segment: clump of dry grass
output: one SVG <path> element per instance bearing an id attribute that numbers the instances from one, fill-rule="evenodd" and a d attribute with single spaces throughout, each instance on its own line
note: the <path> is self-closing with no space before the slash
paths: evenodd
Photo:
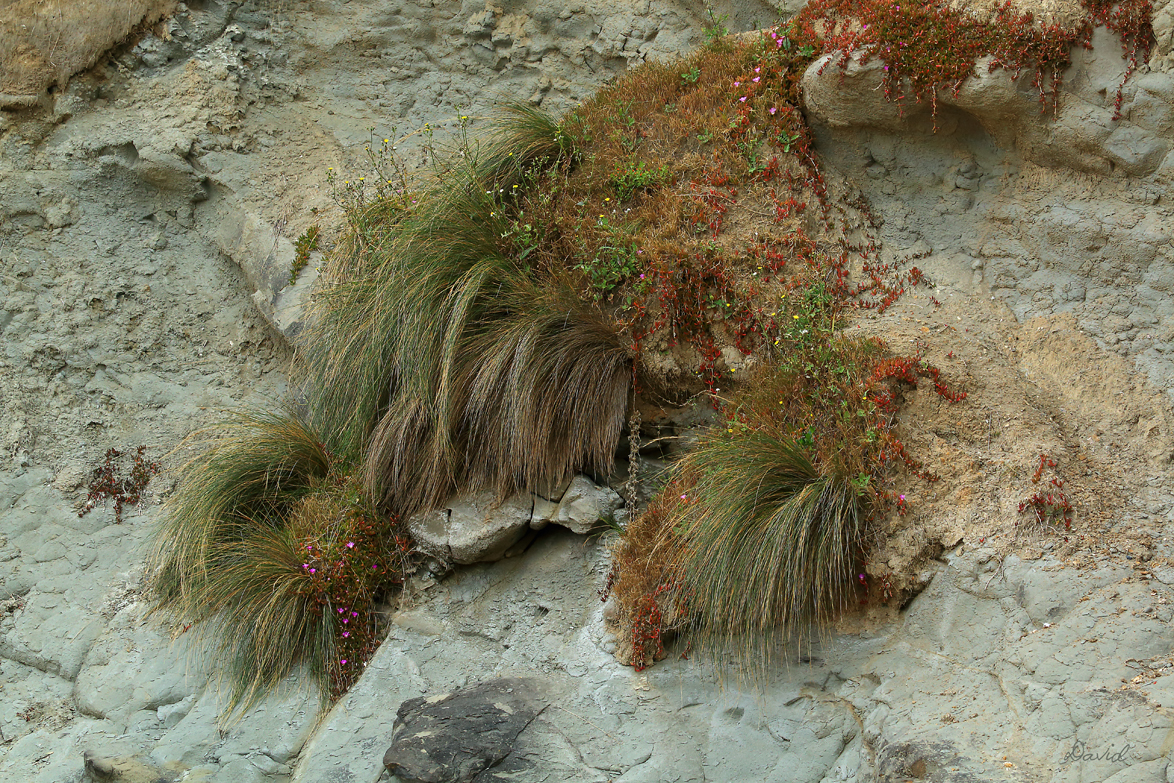
<path id="1" fill-rule="evenodd" d="M 688 615 L 690 630 L 704 640 L 732 647 L 743 661 L 769 661 L 772 633 L 789 640 L 810 620 L 827 622 L 845 607 L 853 591 L 852 576 L 860 558 L 869 501 L 868 488 L 814 463 L 808 451 L 783 427 L 767 422 L 735 438 L 716 433 L 680 464 L 677 475 L 688 476 L 666 528 L 659 531 L 666 552 L 667 572 L 675 576 L 676 593 Z"/>
<path id="2" fill-rule="evenodd" d="M 867 402 L 869 376 L 882 351 L 875 341 L 848 341 L 835 334 L 840 306 L 819 282 L 792 292 L 784 313 L 790 325 L 779 334 L 777 355 L 747 378 L 722 406 L 724 425 L 715 428 L 673 468 L 672 479 L 641 518 L 634 522 L 615 551 L 617 597 L 621 602 L 635 666 L 646 666 L 659 656 L 663 628 L 687 630 L 700 643 L 732 650 L 744 663 L 769 661 L 773 639 L 795 637 L 810 620 L 827 621 L 839 611 L 852 593 L 852 574 L 865 545 L 868 521 L 883 499 L 880 483 L 886 471 L 886 433 L 876 407 Z"/>
<path id="3" fill-rule="evenodd" d="M 631 358 L 606 317 L 582 303 L 567 286 L 538 285 L 522 277 L 494 288 L 492 312 L 465 324 L 453 351 L 455 359 L 445 366 L 435 399 L 453 407 L 442 411 L 419 396 L 400 396 L 376 427 L 366 458 L 368 485 L 377 497 L 406 514 L 443 503 L 456 489 L 490 489 L 502 496 L 567 479 L 579 469 L 608 473 L 623 425 L 631 376 Z"/>
<path id="4" fill-rule="evenodd" d="M 397 523 L 404 515 L 439 504 L 460 487 L 491 488 L 502 494 L 565 478 L 582 467 L 608 472 L 622 428 L 631 380 L 631 354 L 608 315 L 581 299 L 560 268 L 532 267 L 510 237 L 511 205 L 534 171 L 557 165 L 570 154 L 565 135 L 553 120 L 528 106 L 507 106 L 492 138 L 465 149 L 464 161 L 438 171 L 436 181 L 410 197 L 388 191 L 371 203 L 352 190 L 347 212 L 351 230 L 335 251 L 302 354 L 305 406 L 238 416 L 223 427 L 196 436 L 202 451 L 184 467 L 153 550 L 151 591 L 157 607 L 194 624 L 204 648 L 225 663 L 221 671 L 232 708 L 249 706 L 302 665 L 326 697 L 338 695 L 352 683 L 380 642 L 377 602 L 410 568 L 411 543 Z"/>
<path id="5" fill-rule="evenodd" d="M 94 65 L 104 53 L 125 40 L 137 30 L 158 22 L 174 12 L 175 0 L 12 0 L 0 6 L 0 105 L 32 105 L 53 85 L 63 86 L 70 77 Z"/>

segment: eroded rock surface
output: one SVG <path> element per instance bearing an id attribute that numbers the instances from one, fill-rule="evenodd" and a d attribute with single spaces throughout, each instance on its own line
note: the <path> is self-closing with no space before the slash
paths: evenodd
<path id="1" fill-rule="evenodd" d="M 843 61 L 839 54 L 827 54 L 810 65 L 802 80 L 805 104 L 812 119 L 831 128 L 870 128 L 909 135 L 962 133 L 976 121 L 1000 148 L 1017 150 L 1024 159 L 1042 166 L 1108 175 L 1146 176 L 1157 171 L 1170 151 L 1170 134 L 1174 126 L 1174 76 L 1158 70 L 1133 76 L 1123 87 L 1122 117 L 1114 120 L 1114 99 L 1129 67 L 1118 40 L 1104 28 L 1094 30 L 1091 50 L 1074 49 L 1071 66 L 1066 72 L 1054 110 L 1041 111 L 1040 93 L 1030 74 L 991 69 L 992 57 L 976 61 L 974 75 L 966 80 L 956 94 L 947 89 L 939 92 L 935 109 L 907 98 L 901 102 L 887 99 L 883 88 L 884 64 L 875 57 L 864 62 L 858 54 Z"/>
<path id="2" fill-rule="evenodd" d="M 385 704 L 441 698 L 453 688 L 494 676 L 538 679 L 533 689 L 552 702 L 518 736 L 510 757 L 535 765 L 511 779 L 565 781 L 903 780 L 907 777 L 935 780 L 1109 780 L 1165 780 L 1163 747 L 1172 719 L 1153 705 L 1167 703 L 1174 682 L 1169 665 L 1174 589 L 1123 554 L 1091 568 L 1073 568 L 1051 557 L 1002 559 L 993 548 L 964 546 L 943 556 L 930 587 L 898 617 L 881 624 L 857 617 L 818 644 L 789 652 L 749 687 L 733 676 L 719 685 L 708 665 L 678 646 L 666 661 L 638 674 L 614 661 L 601 605 L 582 585 L 603 583 L 607 550 L 560 531 L 539 540 L 525 561 L 507 561 L 464 569 L 427 590 L 421 604 L 398 615 L 391 633 L 360 683 L 332 711 L 299 760 L 294 780 L 374 781 L 379 777 L 380 758 L 356 750 L 387 742 L 396 730 L 396 716 Z M 1103 759 L 1070 758 L 1077 743 Z"/>

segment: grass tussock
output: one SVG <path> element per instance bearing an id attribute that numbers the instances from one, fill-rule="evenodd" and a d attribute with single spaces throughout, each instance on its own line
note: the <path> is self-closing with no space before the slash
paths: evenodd
<path id="1" fill-rule="evenodd" d="M 766 424 L 735 439 L 717 435 L 684 460 L 678 474 L 688 478 L 666 531 L 660 531 L 672 553 L 668 560 L 668 573 L 676 575 L 678 595 L 691 618 L 691 627 L 701 638 L 733 645 L 744 661 L 768 660 L 770 648 L 763 643 L 773 632 L 790 639 L 810 620 L 828 622 L 846 606 L 853 591 L 852 574 L 860 559 L 867 512 L 867 487 L 853 484 L 851 478 L 822 470 L 787 430 Z"/>
<path id="2" fill-rule="evenodd" d="M 325 700 L 337 697 L 352 685 L 383 638 L 379 602 L 400 583 L 409 567 L 410 544 L 389 518 L 379 516 L 353 479 L 334 479 L 297 501 L 283 526 L 255 525 L 238 541 L 217 545 L 211 554 L 209 574 L 201 593 L 204 601 L 196 632 L 222 665 L 219 674 L 232 706 L 243 709 L 257 702 L 294 671 L 302 667 Z"/>
<path id="3" fill-rule="evenodd" d="M 202 589 L 208 575 L 213 549 L 242 540 L 247 529 L 257 525 L 278 526 L 297 497 L 328 476 L 332 468 L 332 458 L 317 435 L 296 411 L 287 408 L 274 413 L 239 413 L 224 425 L 195 433 L 189 440 L 202 451 L 181 469 L 177 490 L 168 503 L 164 521 L 157 533 L 151 557 L 153 579 L 151 589 L 163 606 L 186 615 L 198 611 L 203 604 Z"/>
<path id="4" fill-rule="evenodd" d="M 537 163 L 549 166 L 571 157 L 575 152 L 573 141 L 564 128 L 554 117 L 531 104 L 522 102 L 507 102 L 500 106 L 492 118 L 492 132 L 483 140 L 475 143 L 471 151 L 474 162 L 473 171 L 477 180 L 502 192 L 520 183 L 532 165 Z"/>
<path id="5" fill-rule="evenodd" d="M 303 356 L 315 424 L 329 435 L 331 449 L 365 459 L 368 488 L 383 505 L 404 516 L 443 503 L 457 488 L 493 488 L 501 492 L 532 486 L 584 466 L 605 469 L 620 435 L 631 360 L 609 316 L 582 303 L 560 269 L 539 263 L 517 249 L 516 226 L 509 220 L 520 189 L 532 172 L 557 166 L 567 153 L 567 140 L 559 125 L 530 107 L 512 106 L 504 109 L 495 133 L 484 144 L 468 148 L 463 164 L 444 170 L 433 185 L 419 192 L 414 207 L 398 214 L 394 227 L 376 242 L 343 244 L 331 284 L 316 301 L 316 319 Z"/>
<path id="6" fill-rule="evenodd" d="M 406 513 L 441 504 L 458 488 L 489 489 L 504 497 L 514 492 L 568 479 L 575 470 L 609 471 L 623 425 L 631 379 L 631 359 L 609 320 L 577 299 L 565 286 L 553 287 L 521 282 L 505 308 L 466 326 L 454 350 L 455 360 L 446 367 L 438 395 L 450 401 L 449 411 L 430 406 L 415 397 L 404 397 L 384 415 L 372 438 L 366 461 L 368 484 L 374 496 Z M 504 286 L 494 295 L 502 305 Z"/>
<path id="7" fill-rule="evenodd" d="M 537 264 L 520 250 L 508 216 L 534 172 L 569 163 L 569 143 L 559 124 L 527 105 L 504 108 L 494 133 L 417 190 L 395 187 L 396 162 L 378 181 L 375 200 L 366 200 L 361 180 L 343 182 L 340 191 L 349 227 L 331 256 L 299 360 L 305 405 L 272 414 L 244 413 L 223 427 L 196 437 L 202 452 L 185 466 L 151 556 L 155 605 L 184 619 L 218 660 L 232 707 L 251 705 L 302 666 L 328 698 L 347 689 L 380 642 L 378 603 L 411 569 L 412 544 L 397 522 L 410 513 L 441 504 L 460 488 L 492 488 L 502 495 L 566 477 L 580 468 L 609 471 L 628 405 L 633 359 L 611 316 L 581 297 L 563 268 Z M 371 160 L 382 165 L 387 143 Z"/>
<path id="8" fill-rule="evenodd" d="M 104 53 L 125 40 L 136 30 L 154 24 L 174 11 L 175 0 L 13 0 L 0 5 L 0 105 L 32 105 L 51 86 L 65 84 L 71 76 L 93 66 Z"/>
<path id="9" fill-rule="evenodd" d="M 304 667 L 324 698 L 346 690 L 378 643 L 376 601 L 400 580 L 408 566 L 409 542 L 400 536 L 394 518 L 378 514 L 347 469 L 332 456 L 302 416 L 288 409 L 273 414 L 245 413 L 215 432 L 202 433 L 202 452 L 182 468 L 177 492 L 170 500 L 150 558 L 152 580 L 149 587 L 156 607 L 192 625 L 203 649 L 223 664 L 218 669 L 233 709 L 251 706 L 297 668 Z"/>

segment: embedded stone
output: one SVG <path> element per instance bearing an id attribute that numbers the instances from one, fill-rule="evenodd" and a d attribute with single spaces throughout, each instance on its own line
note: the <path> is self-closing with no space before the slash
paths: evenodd
<path id="1" fill-rule="evenodd" d="M 533 681 L 517 678 L 501 678 L 443 695 L 409 699 L 402 703 L 397 712 L 392 743 L 384 755 L 383 764 L 390 773 L 405 783 L 468 783 L 509 756 L 519 735 L 547 705 L 548 701 L 536 695 L 537 687 Z"/>
<path id="2" fill-rule="evenodd" d="M 578 534 L 586 533 L 602 520 L 611 520 L 618 509 L 624 504 L 619 494 L 610 488 L 598 486 L 585 476 L 580 475 L 574 478 L 564 494 L 552 521 L 569 529 Z"/>

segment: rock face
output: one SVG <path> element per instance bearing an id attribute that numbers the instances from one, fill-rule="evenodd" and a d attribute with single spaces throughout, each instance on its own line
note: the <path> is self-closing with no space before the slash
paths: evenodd
<path id="1" fill-rule="evenodd" d="M 428 122 L 442 144 L 468 115 L 474 132 L 501 97 L 521 97 L 559 114 L 633 63 L 690 49 L 703 40 L 704 12 L 695 3 L 593 0 L 574 4 L 325 0 L 308 4 L 251 0 L 199 0 L 113 53 L 96 72 L 61 80 L 51 94 L 42 89 L 60 75 L 32 62 L 49 80 L 18 80 L 0 68 L 0 104 L 32 105 L 24 111 L 0 110 L 0 689 L 0 781 L 78 783 L 84 774 L 84 755 L 226 783 L 285 779 L 314 722 L 316 694 L 280 695 L 220 730 L 218 698 L 203 662 L 188 660 L 186 638 L 143 618 L 141 552 L 171 484 L 159 475 L 120 525 L 109 508 L 76 516 L 87 479 L 108 447 L 129 451 L 141 444 L 173 469 L 189 456 L 178 444 L 189 431 L 221 418 L 222 411 L 281 395 L 317 258 L 289 285 L 296 238 L 317 222 L 327 248 L 341 219 L 325 176 L 331 167 L 344 179 L 367 172 L 366 143 L 388 137 L 414 167 L 424 158 L 418 131 Z M 715 4 L 739 30 L 774 19 L 775 10 L 766 3 Z M 138 16 L 106 30 L 112 43 L 164 2 L 119 0 L 103 7 L 137 9 Z M 0 13 L 37 11 L 35 31 L 64 44 L 46 24 L 42 3 L 19 0 Z M 102 33 L 92 8 L 79 6 L 87 14 L 82 35 Z M 476 543 L 457 537 L 462 559 Z M 1 27 L 0 52 L 13 40 Z"/>
<path id="2" fill-rule="evenodd" d="M 553 529 L 523 557 L 472 566 L 423 589 L 401 613 L 361 681 L 318 724 L 317 697 L 295 683 L 228 725 L 205 662 L 188 660 L 183 626 L 161 627 L 143 616 L 141 553 L 170 485 L 161 475 L 119 525 L 108 508 L 77 516 L 87 479 L 107 448 L 143 445 L 173 468 L 188 456 L 181 438 L 231 408 L 281 395 L 313 264 L 288 286 L 293 241 L 316 221 L 326 233 L 341 220 L 324 175 L 367 171 L 366 143 L 388 137 L 417 165 L 425 122 L 442 138 L 471 115 L 473 133 L 499 96 L 517 96 L 561 113 L 634 62 L 685 52 L 703 40 L 700 2 L 464 2 L 199 0 L 100 68 L 0 116 L 0 781 L 75 783 L 110 771 L 224 783 L 375 782 L 398 704 L 499 676 L 539 678 L 550 706 L 524 728 L 495 774 L 536 758 L 514 781 L 820 781 L 933 779 L 1157 782 L 1168 779 L 1174 562 L 1170 446 L 1161 411 L 1138 405 L 1147 384 L 1174 400 L 1174 161 L 1168 148 L 1173 131 L 1174 2 L 1156 1 L 1154 57 L 1128 84 L 1123 121 L 1111 122 L 1111 97 L 1099 93 L 1121 68 L 1116 49 L 1083 54 L 1065 82 L 1065 114 L 1040 126 L 1033 97 L 1001 73 L 966 86 L 935 135 L 924 113 L 900 125 L 881 104 L 870 119 L 852 108 L 876 84 L 865 68 L 838 95 L 834 69 L 807 81 L 828 176 L 858 187 L 873 205 L 884 244 L 896 255 L 918 255 L 950 320 L 932 327 L 957 339 L 957 366 L 974 367 L 973 406 L 1001 393 L 980 385 L 992 363 L 1024 379 L 1040 402 L 1036 417 L 1069 432 L 1065 454 L 1116 459 L 1135 446 L 1152 457 L 1129 487 L 1107 472 L 1098 479 L 1117 500 L 1075 563 L 1045 553 L 1009 558 L 969 538 L 926 568 L 932 585 L 904 610 L 826 634 L 819 644 L 783 658 L 758 691 L 716 684 L 707 665 L 676 656 L 641 674 L 617 664 L 599 600 L 609 564 L 599 543 Z M 1022 435 L 1026 422 L 992 419 L 978 435 L 948 428 L 925 435 L 935 443 L 970 437 L 986 451 L 965 468 L 999 477 L 1015 472 L 1003 449 Z M 611 495 L 581 512 L 561 487 L 519 504 L 531 530 L 562 517 L 579 526 L 615 503 Z M 717 3 L 732 28 L 774 19 L 767 4 Z M 1010 530 L 1017 496 L 1001 485 L 980 522 Z M 1083 353 L 1056 353 L 1058 320 L 1085 335 Z M 868 325 L 880 333 L 910 325 L 902 344 L 923 338 L 906 311 Z M 1109 386 L 1114 404 L 1094 401 Z"/>
<path id="3" fill-rule="evenodd" d="M 91 66 L 110 49 L 123 42 L 137 27 L 154 25 L 173 11 L 176 4 L 173 0 L 124 0 L 99 11 L 81 4 L 66 3 L 49 7 L 27 0 L 10 0 L 0 8 L 0 108 L 34 105 L 43 98 L 46 89 L 54 85 L 64 86 L 72 75 Z"/>
<path id="4" fill-rule="evenodd" d="M 803 83 L 810 118 L 826 161 L 864 194 L 882 219 L 880 236 L 895 253 L 929 253 L 919 266 L 940 282 L 949 281 L 968 293 L 1004 300 L 1018 319 L 1067 313 L 1103 347 L 1135 362 L 1140 374 L 1174 400 L 1174 363 L 1170 358 L 1174 333 L 1164 326 L 1174 317 L 1170 195 L 1174 179 L 1174 63 L 1169 62 L 1170 3 L 1155 7 L 1155 31 L 1162 31 L 1150 62 L 1124 85 L 1121 120 L 1113 120 L 1113 99 L 1126 67 L 1118 40 L 1102 28 L 1093 33 L 1093 50 L 1073 52 L 1073 65 L 1064 75 L 1057 114 L 1039 112 L 1038 93 L 1026 73 L 1015 79 L 1005 71 L 990 73 L 982 62 L 956 96 L 941 94 L 935 129 L 928 107 L 906 104 L 903 114 L 882 99 L 880 63 L 850 59 L 844 71 L 824 58 L 805 71 Z"/>
<path id="5" fill-rule="evenodd" d="M 561 498 L 551 521 L 567 528 L 583 535 L 603 521 L 612 521 L 616 512 L 623 506 L 623 501 L 617 492 L 606 486 L 598 486 L 584 476 L 576 476 Z"/>
<path id="6" fill-rule="evenodd" d="M 517 737 L 547 704 L 536 698 L 537 682 L 517 678 L 500 678 L 444 695 L 414 698 L 403 702 L 397 712 L 393 742 L 384 755 L 383 763 L 390 773 L 405 783 L 466 783 L 491 780 L 495 777 L 484 773 L 510 755 Z"/>

